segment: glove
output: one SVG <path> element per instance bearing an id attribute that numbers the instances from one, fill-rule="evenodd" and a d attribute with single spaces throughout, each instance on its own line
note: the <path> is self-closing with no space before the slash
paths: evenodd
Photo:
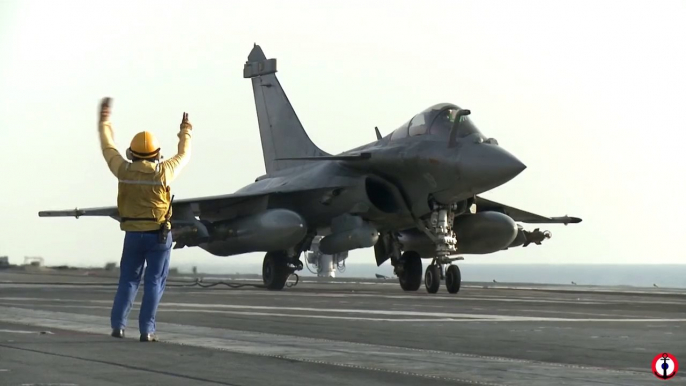
<path id="1" fill-rule="evenodd" d="M 111 109 L 111 100 L 113 100 L 109 97 L 106 97 L 101 100 L 99 115 L 100 122 L 106 121 L 109 120 L 110 113 Z"/>
<path id="2" fill-rule="evenodd" d="M 180 125 L 180 129 L 182 130 L 185 129 L 192 130 L 192 126 L 189 121 L 188 118 L 188 113 L 184 112 L 183 114 L 182 121 Z"/>

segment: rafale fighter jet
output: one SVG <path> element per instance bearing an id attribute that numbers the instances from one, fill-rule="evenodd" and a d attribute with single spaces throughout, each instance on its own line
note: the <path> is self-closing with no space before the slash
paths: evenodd
<path id="1" fill-rule="evenodd" d="M 461 283 L 460 269 L 452 263 L 465 254 L 487 254 L 543 240 L 515 223 L 578 223 L 582 219 L 571 217 L 543 217 L 476 196 L 504 184 L 522 172 L 527 167 L 494 139 L 485 137 L 470 118 L 470 111 L 449 103 L 436 104 L 418 113 L 391 133 L 383 137 L 376 127 L 376 141 L 336 155 L 326 153 L 310 140 L 276 76 L 276 59 L 267 59 L 259 45 L 254 45 L 244 66 L 243 76 L 252 82 L 266 173 L 233 194 L 176 200 L 172 208 L 172 236 L 178 248 L 197 246 L 216 256 L 227 256 L 253 252 L 266 252 L 263 264 L 263 279 L 266 289 L 281 290 L 291 273 L 304 268 L 300 258 L 310 247 L 315 235 L 323 236 L 318 249 L 327 255 L 373 246 L 377 267 L 389 259 L 404 291 L 417 291 L 422 281 L 422 259 L 430 259 L 424 277 L 427 292 L 436 293 L 443 278 L 449 293 L 458 293 Z M 38 212 L 41 217 L 74 216 L 108 216 L 119 221 L 117 206 Z"/>

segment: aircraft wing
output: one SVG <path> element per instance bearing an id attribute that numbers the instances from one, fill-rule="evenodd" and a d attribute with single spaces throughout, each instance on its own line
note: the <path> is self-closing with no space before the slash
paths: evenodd
<path id="1" fill-rule="evenodd" d="M 253 208 L 250 204 L 264 199 L 271 195 L 277 195 L 281 193 L 296 193 L 315 192 L 318 190 L 325 192 L 331 190 L 328 187 L 323 189 L 306 189 L 291 191 L 280 191 L 276 190 L 255 192 L 256 193 L 239 193 L 223 195 L 201 197 L 178 200 L 175 199 L 172 205 L 173 209 L 172 222 L 174 222 L 174 214 L 179 212 L 182 207 L 190 207 L 192 214 L 196 216 L 205 213 L 213 212 L 226 214 L 245 211 L 249 211 Z M 64 210 L 46 210 L 38 212 L 39 217 L 73 217 L 78 218 L 84 216 L 89 216 L 110 217 L 118 221 L 120 219 L 116 205 L 108 207 L 79 208 Z"/>
<path id="2" fill-rule="evenodd" d="M 475 203 L 477 207 L 477 211 L 482 211 L 489 210 L 501 212 L 509 216 L 516 221 L 528 223 L 558 223 L 567 225 L 570 223 L 579 223 L 583 220 L 581 218 L 565 216 L 561 217 L 548 217 L 532 213 L 496 202 L 477 196 L 475 200 Z"/>
<path id="3" fill-rule="evenodd" d="M 198 207 L 199 211 L 206 210 L 215 210 L 236 205 L 242 202 L 265 195 L 266 194 L 231 194 L 225 195 L 177 200 L 173 201 L 173 208 L 187 204 L 194 204 Z M 84 216 L 89 216 L 110 217 L 119 221 L 119 216 L 117 206 L 111 206 L 109 207 L 77 208 L 68 210 L 51 210 L 39 211 L 39 217 L 73 217 L 78 218 Z"/>
<path id="4" fill-rule="evenodd" d="M 84 216 L 94 216 L 111 217 L 118 220 L 119 218 L 118 211 L 116 205 L 111 207 L 104 207 L 84 208 L 80 209 L 78 208 L 67 210 L 47 210 L 38 212 L 39 217 L 73 217 L 78 218 Z"/>

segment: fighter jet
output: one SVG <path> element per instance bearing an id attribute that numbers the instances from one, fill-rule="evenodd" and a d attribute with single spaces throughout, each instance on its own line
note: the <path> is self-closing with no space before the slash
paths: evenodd
<path id="1" fill-rule="evenodd" d="M 265 287 L 270 290 L 282 290 L 290 274 L 303 268 L 301 257 L 310 247 L 315 236 L 322 237 L 318 245 L 320 252 L 331 255 L 362 248 L 373 248 L 377 267 L 390 259 L 403 291 L 418 291 L 422 281 L 422 258 L 430 261 L 424 273 L 424 283 L 428 293 L 436 293 L 443 279 L 448 292 L 457 294 L 461 285 L 461 272 L 454 262 L 469 254 L 489 254 L 527 243 L 533 238 L 517 223 L 579 223 L 582 219 L 573 217 L 545 217 L 482 198 L 478 195 L 505 184 L 527 167 L 494 139 L 484 135 L 471 119 L 471 111 L 451 103 L 439 103 L 422 110 L 384 137 L 376 127 L 376 140 L 336 155 L 325 152 L 310 140 L 276 76 L 277 59 L 268 59 L 256 43 L 243 67 L 243 78 L 251 79 L 266 173 L 232 194 L 174 200 L 172 207 L 172 235 L 176 248 L 199 247 L 215 256 L 228 256 L 254 252 L 265 252 L 262 274 Z M 107 216 L 119 221 L 117 206 L 38 212 L 41 217 L 75 216 Z"/>

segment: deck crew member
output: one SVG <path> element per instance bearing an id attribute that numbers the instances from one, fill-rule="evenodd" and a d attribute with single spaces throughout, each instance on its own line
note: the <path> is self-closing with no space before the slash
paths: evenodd
<path id="1" fill-rule="evenodd" d="M 170 219 L 172 214 L 171 205 L 172 198 L 169 185 L 173 181 L 188 162 L 191 154 L 191 136 L 192 126 L 188 120 L 188 114 L 184 112 L 179 133 L 178 153 L 173 157 L 162 162 L 159 143 L 153 134 L 147 131 L 142 131 L 134 136 L 125 154 L 130 161 L 125 160 L 115 147 L 110 119 L 111 98 L 103 98 L 100 105 L 99 132 L 102 154 L 110 170 L 119 181 L 117 203 L 120 220 L 120 229 L 125 232 L 118 287 L 111 312 L 111 336 L 123 338 L 129 312 L 138 291 L 144 264 L 147 263 L 144 278 L 144 292 L 139 317 L 140 342 L 157 341 L 155 319 L 158 306 L 164 291 L 169 268 L 172 240 Z"/>

